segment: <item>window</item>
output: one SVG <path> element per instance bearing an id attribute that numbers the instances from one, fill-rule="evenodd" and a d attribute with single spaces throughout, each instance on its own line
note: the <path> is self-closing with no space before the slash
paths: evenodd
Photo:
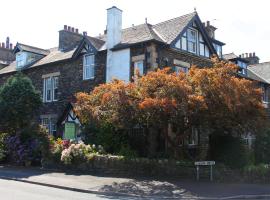
<path id="1" fill-rule="evenodd" d="M 268 92 L 266 87 L 264 86 L 260 87 L 262 88 L 262 101 L 264 102 L 268 102 Z"/>
<path id="2" fill-rule="evenodd" d="M 197 52 L 197 31 L 193 29 L 188 29 L 187 32 L 188 49 L 189 52 L 194 53 L 196 54 Z"/>
<path id="3" fill-rule="evenodd" d="M 177 75 L 181 72 L 187 73 L 188 72 L 188 68 L 183 66 L 175 66 L 174 68 Z"/>
<path id="4" fill-rule="evenodd" d="M 84 56 L 83 69 L 83 80 L 93 79 L 94 77 L 95 66 L 94 63 L 94 55 L 90 55 L 88 54 Z"/>
<path id="5" fill-rule="evenodd" d="M 134 75 L 136 75 L 136 70 L 140 71 L 139 72 L 139 75 L 143 75 L 144 73 L 144 62 L 142 61 L 138 61 L 134 62 Z"/>
<path id="6" fill-rule="evenodd" d="M 57 101 L 58 99 L 58 89 L 59 81 L 59 77 L 55 76 L 54 77 L 50 77 L 44 78 L 44 90 L 43 92 L 44 96 L 43 98 L 44 102 L 48 102 Z"/>
<path id="7" fill-rule="evenodd" d="M 56 123 L 56 118 L 54 117 L 48 117 L 50 116 L 41 118 L 41 125 L 45 127 L 48 131 L 49 134 L 52 135 L 56 136 L 56 132 L 57 128 Z"/>
<path id="8" fill-rule="evenodd" d="M 182 42 L 181 41 L 182 48 L 183 50 L 187 50 L 187 38 L 186 33 L 184 33 L 181 40 Z"/>
<path id="9" fill-rule="evenodd" d="M 25 60 L 25 54 L 21 52 L 20 52 L 16 54 L 16 64 L 17 68 L 22 68 L 24 66 Z"/>

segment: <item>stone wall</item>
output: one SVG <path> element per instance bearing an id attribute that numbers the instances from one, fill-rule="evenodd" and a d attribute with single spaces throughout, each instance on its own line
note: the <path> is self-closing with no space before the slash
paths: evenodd
<path id="1" fill-rule="evenodd" d="M 59 78 L 59 86 L 58 91 L 59 100 L 54 102 L 43 103 L 43 104 L 40 110 L 39 115 L 49 115 L 53 114 L 57 116 L 61 116 L 68 102 L 73 101 L 74 99 L 74 94 L 78 92 L 88 92 L 92 90 L 96 86 L 100 84 L 105 82 L 105 72 L 106 52 L 100 52 L 95 58 L 95 78 L 88 80 L 83 80 L 83 57 L 81 56 L 75 60 L 66 60 L 61 62 L 49 64 L 43 66 L 39 66 L 34 68 L 29 68 L 22 71 L 23 73 L 31 79 L 36 89 L 40 91 L 41 96 L 43 96 L 43 80 L 42 76 L 47 74 L 56 73 L 60 73 Z M 0 86 L 11 76 L 15 74 L 14 73 L 0 75 Z"/>

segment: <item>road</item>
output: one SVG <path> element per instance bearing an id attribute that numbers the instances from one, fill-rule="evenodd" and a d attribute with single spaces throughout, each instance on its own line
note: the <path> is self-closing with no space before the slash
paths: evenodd
<path id="1" fill-rule="evenodd" d="M 0 199 L 11 200 L 96 200 L 107 199 L 97 195 L 93 194 L 82 193 L 65 190 L 58 189 L 26 183 L 14 181 L 4 180 L 0 179 L 0 192 L 1 196 Z"/>

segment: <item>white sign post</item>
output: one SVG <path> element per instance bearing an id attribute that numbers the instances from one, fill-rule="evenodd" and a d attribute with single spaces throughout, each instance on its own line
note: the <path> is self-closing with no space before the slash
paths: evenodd
<path id="1" fill-rule="evenodd" d="M 202 166 L 210 166 L 210 180 L 213 181 L 213 165 L 215 165 L 215 161 L 197 161 L 199 162 L 195 162 L 196 170 L 197 174 L 196 178 L 197 176 L 197 180 L 199 180 L 200 175 L 199 174 L 199 167 Z"/>

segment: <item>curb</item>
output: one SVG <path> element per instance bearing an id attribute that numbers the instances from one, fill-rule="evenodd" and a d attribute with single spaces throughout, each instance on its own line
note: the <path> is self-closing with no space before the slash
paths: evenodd
<path id="1" fill-rule="evenodd" d="M 270 199 L 270 195 L 240 195 L 224 197 L 175 197 L 172 196 L 170 197 L 147 196 L 143 196 L 134 194 L 129 194 L 118 192 L 103 192 L 90 190 L 84 189 L 79 189 L 79 188 L 63 186 L 40 182 L 27 180 L 18 178 L 12 178 L 4 176 L 0 176 L 0 179 L 6 180 L 10 180 L 25 183 L 31 184 L 48 187 L 64 190 L 83 193 L 99 195 L 106 196 L 115 196 L 130 197 L 144 199 L 154 198 L 159 199 L 180 199 L 178 198 L 193 200 L 191 199 L 202 200 L 225 200 L 254 199 Z"/>

